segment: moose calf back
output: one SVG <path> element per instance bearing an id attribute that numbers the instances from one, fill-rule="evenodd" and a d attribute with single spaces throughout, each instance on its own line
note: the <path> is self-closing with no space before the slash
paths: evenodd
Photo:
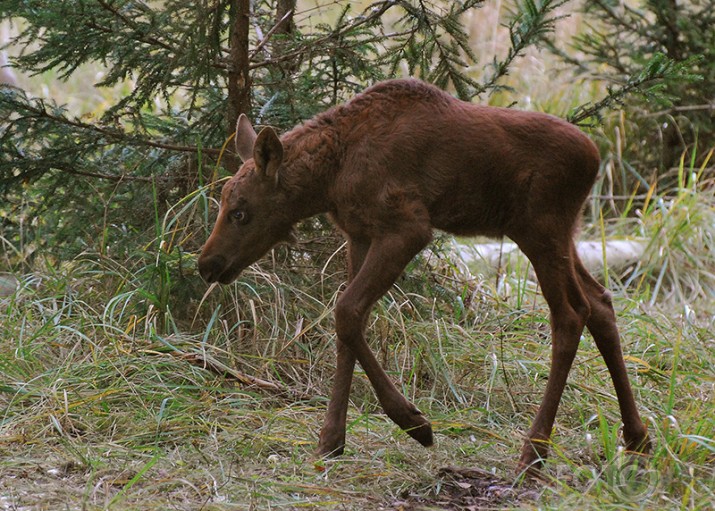
<path id="1" fill-rule="evenodd" d="M 330 119 L 331 129 L 337 129 L 343 156 L 332 192 L 333 201 L 339 204 L 359 204 L 365 216 L 385 209 L 385 214 L 392 216 L 391 206 L 404 200 L 419 200 L 426 207 L 432 227 L 462 235 L 521 236 L 534 222 L 553 223 L 554 216 L 570 224 L 567 230 L 572 230 L 599 169 L 599 153 L 593 142 L 573 125 L 550 115 L 469 104 L 416 80 L 398 80 L 377 84 L 343 106 L 323 114 L 323 120 Z"/>

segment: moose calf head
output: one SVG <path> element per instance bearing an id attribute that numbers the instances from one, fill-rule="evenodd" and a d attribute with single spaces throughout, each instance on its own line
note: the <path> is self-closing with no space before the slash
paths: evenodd
<path id="1" fill-rule="evenodd" d="M 218 218 L 198 260 L 200 274 L 209 283 L 218 282 L 225 284 L 232 282 L 242 270 L 257 260 L 278 242 L 289 238 L 293 221 L 285 192 L 281 185 L 280 171 L 283 160 L 283 146 L 274 130 L 270 127 L 264 128 L 258 136 L 243 113 L 237 124 L 235 144 L 237 153 L 244 162 L 240 169 L 223 187 Z"/>

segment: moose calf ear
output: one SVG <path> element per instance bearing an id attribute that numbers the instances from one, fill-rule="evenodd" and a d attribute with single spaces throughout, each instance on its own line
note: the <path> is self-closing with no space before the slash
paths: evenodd
<path id="1" fill-rule="evenodd" d="M 253 157 L 253 150 L 257 135 L 250 122 L 245 114 L 241 114 L 238 119 L 236 127 L 235 142 L 236 151 L 243 162 Z"/>
<path id="2" fill-rule="evenodd" d="M 282 163 L 283 155 L 283 146 L 275 131 L 270 127 L 266 127 L 260 133 L 257 138 L 253 147 L 253 156 L 257 169 L 271 179 L 278 183 L 279 180 L 278 171 Z"/>

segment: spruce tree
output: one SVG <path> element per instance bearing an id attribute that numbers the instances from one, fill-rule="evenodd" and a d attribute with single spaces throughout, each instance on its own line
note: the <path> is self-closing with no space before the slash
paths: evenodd
<path id="1" fill-rule="evenodd" d="M 558 0 L 524 0 L 508 22 L 512 46 L 506 56 L 477 65 L 461 20 L 465 12 L 479 8 L 483 0 L 444 2 L 421 0 L 377 0 L 358 12 L 347 2 L 334 4 L 333 22 L 312 24 L 307 16 L 296 11 L 296 0 L 167 0 L 159 3 L 130 0 L 82 0 L 50 1 L 0 0 L 0 17 L 17 19 L 22 29 L 10 44 L 23 51 L 11 64 L 25 75 L 54 70 L 61 77 L 68 77 L 85 64 L 101 65 L 107 70 L 97 87 L 128 83 L 132 89 L 96 116 L 76 118 L 61 104 L 62 99 L 44 100 L 10 87 L 0 89 L 0 196 L 3 202 L 2 235 L 14 245 L 25 244 L 67 255 L 81 251 L 126 251 L 126 235 L 151 240 L 154 226 L 165 208 L 198 187 L 235 170 L 237 162 L 227 141 L 241 112 L 261 123 L 287 128 L 336 103 L 344 101 L 373 82 L 399 74 L 400 69 L 454 91 L 465 100 L 497 89 L 512 64 L 529 46 L 549 36 Z M 197 248 L 187 240 L 186 250 Z"/>
<path id="2" fill-rule="evenodd" d="M 656 179 L 662 180 L 661 189 L 672 184 L 670 169 L 676 167 L 683 152 L 688 150 L 701 162 L 715 142 L 715 0 L 643 0 L 627 3 L 611 0 L 586 0 L 582 5 L 588 26 L 573 42 L 571 52 L 556 50 L 572 67 L 595 80 L 605 82 L 610 90 L 604 101 L 608 106 L 627 106 L 630 123 L 623 156 L 634 174 L 638 170 L 647 177 L 642 181 L 645 188 Z M 606 105 L 586 105 L 573 116 L 583 120 Z M 623 193 L 631 193 L 634 187 L 626 185 Z"/>

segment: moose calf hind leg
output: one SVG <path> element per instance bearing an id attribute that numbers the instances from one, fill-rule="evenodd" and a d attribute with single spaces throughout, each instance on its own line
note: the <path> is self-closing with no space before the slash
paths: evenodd
<path id="1" fill-rule="evenodd" d="M 544 396 L 527 438 L 522 449 L 519 465 L 519 471 L 525 470 L 530 473 L 537 473 L 548 454 L 551 432 L 556 414 L 577 349 L 581 331 L 585 322 L 585 316 L 571 309 L 569 314 L 565 310 L 561 310 L 559 319 L 552 311 L 552 334 L 553 338 L 551 367 Z"/>
<path id="2" fill-rule="evenodd" d="M 552 349 L 551 366 L 543 399 L 522 450 L 518 470 L 533 474 L 537 474 L 548 453 L 551 432 L 564 388 L 579 344 L 581 334 L 590 314 L 590 305 L 582 289 L 573 265 L 574 246 L 570 245 L 565 253 L 561 250 L 555 250 L 553 254 L 543 250 L 533 253 L 525 250 L 533 265 L 551 313 Z M 562 262 L 558 266 L 555 262 Z"/>
<path id="3" fill-rule="evenodd" d="M 590 332 L 605 362 L 611 376 L 619 403 L 623 424 L 623 432 L 626 449 L 637 452 L 645 453 L 650 451 L 650 441 L 647 433 L 647 429 L 640 418 L 628 377 L 610 294 L 603 286 L 594 279 L 581 263 L 577 260 L 577 270 L 590 304 L 592 312 L 586 325 Z"/>

